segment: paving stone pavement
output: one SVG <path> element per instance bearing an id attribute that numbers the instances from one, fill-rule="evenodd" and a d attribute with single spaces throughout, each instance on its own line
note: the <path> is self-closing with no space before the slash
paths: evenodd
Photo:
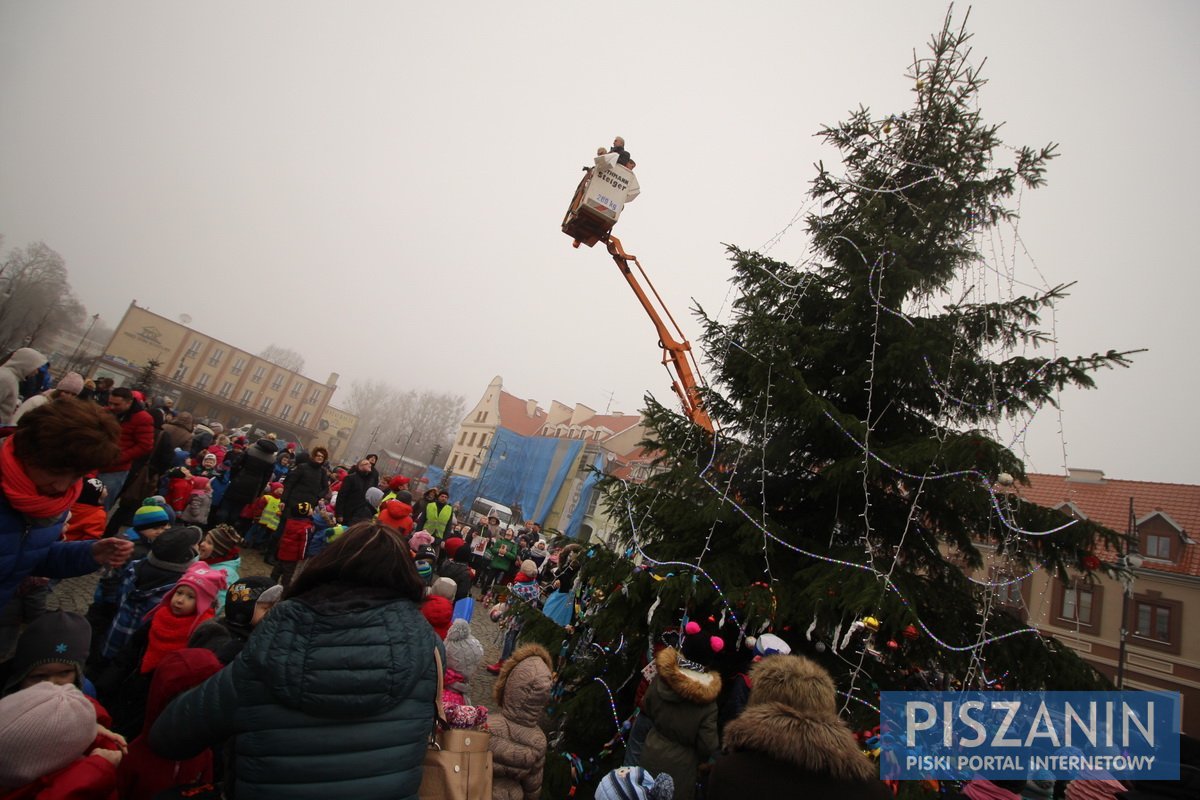
<path id="1" fill-rule="evenodd" d="M 484 667 L 497 661 L 502 647 L 503 633 L 497 624 L 492 622 L 487 615 L 488 609 L 478 602 L 471 623 L 473 632 L 484 647 L 484 657 L 478 672 L 470 678 L 470 694 L 472 702 L 490 707 L 496 705 L 492 699 L 492 688 L 496 679 Z M 85 613 L 90 605 L 99 576 L 98 572 L 90 575 L 58 581 L 48 599 L 47 608 Z M 257 552 L 245 550 L 242 554 L 241 575 L 269 576 L 271 569 Z"/>

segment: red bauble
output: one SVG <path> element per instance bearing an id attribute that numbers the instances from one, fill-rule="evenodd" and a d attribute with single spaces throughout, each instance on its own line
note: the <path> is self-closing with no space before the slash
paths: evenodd
<path id="1" fill-rule="evenodd" d="M 1081 562 L 1083 569 L 1090 572 L 1099 569 L 1101 562 L 1095 555 L 1088 554 L 1082 558 Z"/>
<path id="2" fill-rule="evenodd" d="M 900 644 L 894 640 L 887 640 L 886 646 L 890 649 L 898 649 Z"/>
<path id="3" fill-rule="evenodd" d="M 903 636 L 908 639 L 913 640 L 917 639 L 919 636 L 919 632 L 915 625 L 909 623 L 903 631 Z"/>

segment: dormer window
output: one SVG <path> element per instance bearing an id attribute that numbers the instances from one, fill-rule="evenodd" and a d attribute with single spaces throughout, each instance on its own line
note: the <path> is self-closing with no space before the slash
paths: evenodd
<path id="1" fill-rule="evenodd" d="M 1139 550 L 1145 558 L 1160 561 L 1176 562 L 1181 556 L 1185 542 L 1182 528 L 1164 511 L 1157 510 L 1136 521 L 1136 528 L 1139 540 Z"/>

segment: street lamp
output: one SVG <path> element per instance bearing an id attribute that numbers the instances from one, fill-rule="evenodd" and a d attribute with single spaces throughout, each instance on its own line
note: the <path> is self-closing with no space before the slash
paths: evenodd
<path id="1" fill-rule="evenodd" d="M 416 430 L 415 428 L 411 429 L 401 453 L 400 464 L 400 471 L 402 475 L 404 472 L 404 460 L 408 449 L 413 440 Z M 419 445 L 421 440 L 418 436 L 416 440 Z"/>
<path id="2" fill-rule="evenodd" d="M 1130 497 L 1128 530 L 1131 541 L 1128 550 L 1119 557 L 1117 564 L 1121 571 L 1120 579 L 1123 586 L 1122 610 L 1116 683 L 1117 690 L 1123 690 L 1127 647 L 1130 607 L 1133 598 L 1134 572 L 1142 566 L 1143 560 L 1139 552 L 1136 536 L 1136 523 L 1133 505 L 1133 498 Z"/>

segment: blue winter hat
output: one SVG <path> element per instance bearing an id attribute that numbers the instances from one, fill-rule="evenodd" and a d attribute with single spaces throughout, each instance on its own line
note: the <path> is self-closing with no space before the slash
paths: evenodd
<path id="1" fill-rule="evenodd" d="M 620 767 L 607 774 L 598 785 L 594 795 L 597 800 L 669 800 L 674 797 L 674 786 L 672 777 L 664 772 L 657 777 L 640 767 Z"/>
<path id="2" fill-rule="evenodd" d="M 155 505 L 143 505 L 134 514 L 132 526 L 135 531 L 142 531 L 151 528 L 165 526 L 170 524 L 170 519 L 166 511 L 163 507 Z"/>

